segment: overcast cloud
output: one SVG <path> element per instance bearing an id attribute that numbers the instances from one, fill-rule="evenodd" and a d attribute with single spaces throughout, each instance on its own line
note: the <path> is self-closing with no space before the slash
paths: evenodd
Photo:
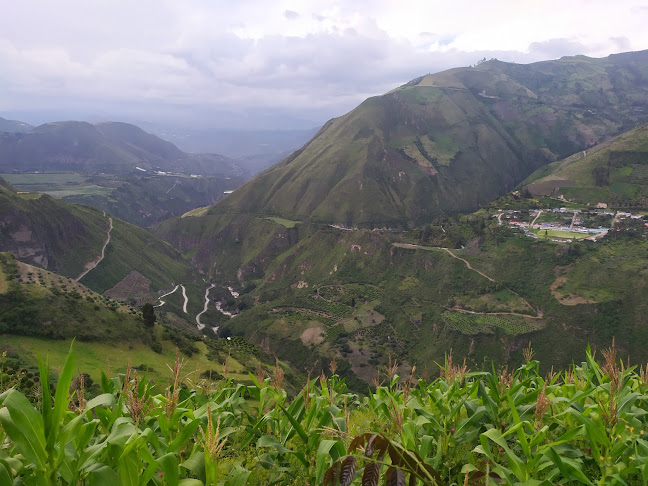
<path id="1" fill-rule="evenodd" d="M 381 94 L 420 75 L 453 67 L 470 65 L 484 57 L 524 63 L 576 54 L 600 57 L 613 53 L 648 48 L 648 9 L 640 0 L 594 1 L 578 0 L 508 1 L 423 0 L 359 2 L 355 1 L 325 2 L 309 0 L 272 1 L 262 0 L 219 1 L 141 0 L 27 0 L 5 3 L 0 22 L 0 116 L 21 115 L 27 122 L 41 122 L 54 116 L 68 118 L 106 118 L 195 125 L 306 128 L 348 111 L 368 96 Z"/>

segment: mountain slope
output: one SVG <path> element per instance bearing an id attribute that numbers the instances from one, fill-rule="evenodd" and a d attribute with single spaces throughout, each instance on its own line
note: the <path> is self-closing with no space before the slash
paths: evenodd
<path id="1" fill-rule="evenodd" d="M 326 124 L 310 142 L 286 159 L 250 181 L 218 204 L 219 210 L 280 215 L 289 218 L 367 226 L 398 225 L 428 221 L 443 213 L 471 210 L 512 188 L 537 168 L 600 142 L 648 118 L 648 50 L 594 59 L 580 56 L 526 65 L 510 64 L 493 60 L 472 68 L 460 68 L 421 77 L 384 95 L 368 99 L 351 112 Z"/>
<path id="2" fill-rule="evenodd" d="M 23 122 L 15 120 L 10 120 L 0 117 L 0 132 L 25 132 L 30 131 L 33 127 Z"/>
<path id="3" fill-rule="evenodd" d="M 105 187 L 112 192 L 105 194 L 80 194 L 63 196 L 63 200 L 88 205 L 107 212 L 119 218 L 142 227 L 147 227 L 174 216 L 179 216 L 193 209 L 210 205 L 224 197 L 224 192 L 232 190 L 242 184 L 245 179 L 241 177 L 198 177 L 176 176 L 152 176 L 133 173 L 108 179 L 101 177 L 91 177 L 86 184 L 95 184 L 100 187 Z"/>
<path id="4" fill-rule="evenodd" d="M 244 175 L 248 172 L 236 166 L 234 161 L 223 156 L 212 154 L 188 154 L 181 151 L 174 145 L 144 131 L 133 125 L 115 122 L 92 124 L 84 122 L 69 121 L 44 124 L 26 133 L 0 133 L 0 171 L 6 172 L 17 171 L 47 171 L 60 170 L 99 173 L 119 173 L 132 172 L 138 167 L 149 170 L 215 175 L 217 174 Z"/>
<path id="5" fill-rule="evenodd" d="M 179 253 L 169 245 L 158 240 L 145 230 L 112 217 L 113 228 L 109 231 L 111 218 L 101 211 L 85 206 L 66 203 L 43 194 L 28 193 L 24 194 L 15 193 L 7 184 L 0 184 L 0 251 L 10 251 L 20 260 L 74 278 L 78 277 L 87 267 L 90 262 L 99 262 L 96 268 L 83 277 L 82 282 L 94 290 L 102 292 L 115 286 L 130 274 L 135 273 L 142 277 L 139 293 L 142 297 L 152 300 L 158 290 L 167 288 L 174 282 L 192 280 L 192 269 Z M 115 298 L 126 299 L 128 294 L 112 293 Z M 104 258 L 99 261 L 105 244 Z"/>
<path id="6" fill-rule="evenodd" d="M 561 196 L 580 203 L 591 204 L 603 203 L 616 207 L 648 208 L 648 124 L 620 135 L 613 140 L 563 160 L 555 162 L 534 172 L 524 183 L 533 194 Z"/>

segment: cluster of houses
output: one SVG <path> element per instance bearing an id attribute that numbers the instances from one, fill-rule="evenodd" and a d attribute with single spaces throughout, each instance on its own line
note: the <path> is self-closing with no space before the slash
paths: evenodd
<path id="1" fill-rule="evenodd" d="M 543 229 L 547 238 L 558 242 L 571 241 L 575 239 L 585 239 L 594 241 L 606 235 L 610 228 L 601 226 L 595 227 L 588 227 L 584 225 L 585 215 L 594 216 L 600 216 L 609 218 L 612 227 L 618 222 L 625 219 L 641 220 L 645 217 L 641 214 L 635 214 L 628 212 L 608 210 L 606 205 L 600 203 L 596 209 L 586 211 L 568 208 L 538 209 L 530 210 L 528 220 L 525 212 L 523 217 L 520 210 L 500 210 L 496 217 L 500 225 L 504 224 L 521 229 L 526 235 L 532 238 L 541 238 Z M 547 217 L 541 218 L 542 213 L 551 213 L 556 215 L 555 220 L 547 221 Z M 560 232 L 564 232 L 564 236 L 561 236 Z M 582 237 L 577 235 L 588 235 Z M 644 223 L 647 228 L 648 223 Z"/>

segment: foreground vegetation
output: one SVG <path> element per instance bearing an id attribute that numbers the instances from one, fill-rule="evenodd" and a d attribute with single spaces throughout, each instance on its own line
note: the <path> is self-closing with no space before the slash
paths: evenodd
<path id="1" fill-rule="evenodd" d="M 416 379 L 416 368 L 408 379 L 400 380 L 395 363 L 378 374 L 375 390 L 363 397 L 348 392 L 332 361 L 331 375 L 309 380 L 301 391 L 291 398 L 283 388 L 283 371 L 278 365 L 272 377 L 250 376 L 252 383 L 197 381 L 184 373 L 182 361 L 177 358 L 172 369 L 175 383 L 161 391 L 131 368 L 111 379 L 102 375 L 101 394 L 86 402 L 83 379 L 74 377 L 74 355 L 70 353 L 54 388 L 46 362 L 40 364 L 40 383 L 49 383 L 31 401 L 10 386 L 8 374 L 0 373 L 0 386 L 9 389 L 0 395 L 0 484 L 242 485 L 247 484 L 380 484 L 386 478 L 389 484 L 498 484 L 519 485 L 583 484 L 648 484 L 648 442 L 645 437 L 648 406 L 648 373 L 617 361 L 614 343 L 599 362 L 588 348 L 585 361 L 563 372 L 541 376 L 530 345 L 525 351 L 526 364 L 513 371 L 470 372 L 465 364 L 458 366 L 449 355 L 435 380 Z"/>

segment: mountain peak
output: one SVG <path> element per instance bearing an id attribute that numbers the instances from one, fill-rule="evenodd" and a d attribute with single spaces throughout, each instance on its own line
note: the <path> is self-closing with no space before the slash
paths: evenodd
<path id="1" fill-rule="evenodd" d="M 365 226 L 405 226 L 431 220 L 442 214 L 473 210 L 511 189 L 538 167 L 598 143 L 648 118 L 648 78 L 629 65 L 629 61 L 648 68 L 648 53 L 643 52 L 621 57 L 549 61 L 525 65 L 502 62 L 486 62 L 474 68 L 457 68 L 420 77 L 383 95 L 367 99 L 352 111 L 327 123 L 312 140 L 285 160 L 256 177 L 219 203 L 217 209 L 282 216 L 286 218 Z"/>

